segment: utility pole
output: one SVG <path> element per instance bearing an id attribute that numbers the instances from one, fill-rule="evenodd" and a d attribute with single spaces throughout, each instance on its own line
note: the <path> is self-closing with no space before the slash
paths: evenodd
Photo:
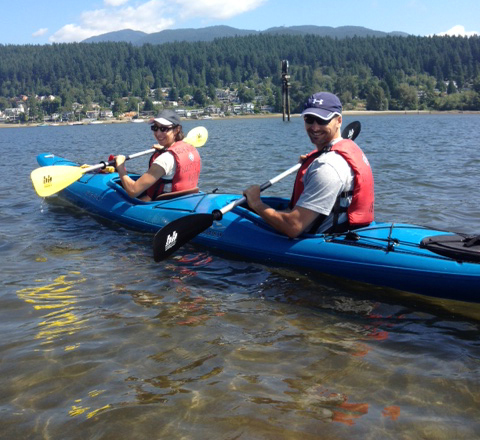
<path id="1" fill-rule="evenodd" d="M 285 121 L 285 115 L 287 114 L 288 121 L 290 121 L 290 102 L 289 93 L 290 81 L 289 83 L 290 76 L 288 73 L 288 67 L 289 65 L 288 60 L 282 60 L 282 97 L 283 117 L 283 121 Z"/>

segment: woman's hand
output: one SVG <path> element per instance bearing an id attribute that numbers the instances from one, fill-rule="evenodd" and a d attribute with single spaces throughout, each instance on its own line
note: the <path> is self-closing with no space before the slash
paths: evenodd
<path id="1" fill-rule="evenodd" d="M 125 171 L 125 159 L 126 159 L 124 155 L 117 155 L 119 156 L 115 156 L 115 166 L 118 172 L 123 171 Z"/>

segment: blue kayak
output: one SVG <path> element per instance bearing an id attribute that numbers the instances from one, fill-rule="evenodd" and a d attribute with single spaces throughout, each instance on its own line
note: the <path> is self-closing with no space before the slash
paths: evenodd
<path id="1" fill-rule="evenodd" d="M 193 243 L 268 264 L 308 269 L 335 276 L 420 294 L 463 301 L 480 302 L 480 237 L 459 235 L 450 232 L 435 230 L 416 225 L 375 222 L 367 227 L 340 234 L 307 234 L 295 239 L 291 239 L 273 230 L 257 215 L 241 204 L 227 212 L 220 221 L 214 221 L 212 226 L 192 239 Z M 170 199 L 146 202 L 130 198 L 122 187 L 117 173 L 86 173 L 78 180 L 61 191 L 58 195 L 91 213 L 113 221 L 131 229 L 153 233 L 175 220 L 191 214 L 211 213 L 240 198 L 240 195 L 199 192 Z M 37 155 L 37 162 L 42 166 L 78 166 L 78 164 L 49 153 Z M 261 197 L 266 203 L 277 208 L 286 207 L 288 199 L 275 197 Z M 139 175 L 129 174 L 134 180 Z"/>

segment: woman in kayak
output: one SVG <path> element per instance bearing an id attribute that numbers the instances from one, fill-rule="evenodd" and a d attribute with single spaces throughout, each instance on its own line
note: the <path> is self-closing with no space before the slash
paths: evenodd
<path id="1" fill-rule="evenodd" d="M 116 156 L 116 168 L 124 188 L 130 197 L 139 197 L 144 201 L 151 201 L 166 193 L 184 194 L 198 191 L 198 183 L 201 167 L 201 160 L 196 148 L 182 141 L 184 137 L 180 120 L 176 113 L 171 110 L 164 110 L 155 118 L 151 120 L 151 128 L 158 145 L 153 146 L 156 150 L 150 159 L 148 171 L 135 181 L 127 175 L 125 167 L 125 155 Z"/>
<path id="2" fill-rule="evenodd" d="M 244 191 L 249 206 L 274 228 L 292 238 L 296 237 L 305 231 L 312 233 L 317 232 L 342 232 L 371 224 L 374 218 L 374 191 L 373 176 L 369 162 L 359 147 L 353 141 L 341 138 L 342 104 L 336 95 L 326 92 L 313 94 L 306 102 L 302 113 L 304 117 L 305 129 L 316 149 L 305 157 L 296 178 L 289 211 L 278 211 L 263 203 L 260 197 L 260 189 L 258 185 L 253 185 Z"/>

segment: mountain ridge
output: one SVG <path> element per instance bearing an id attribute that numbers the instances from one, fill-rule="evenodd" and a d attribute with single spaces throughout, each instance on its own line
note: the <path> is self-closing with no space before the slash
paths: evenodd
<path id="1" fill-rule="evenodd" d="M 378 31 L 358 26 L 343 26 L 337 27 L 309 25 L 283 27 L 273 27 L 262 31 L 239 29 L 223 25 L 194 29 L 195 28 L 173 29 L 169 29 L 153 33 L 148 33 L 127 29 L 111 32 L 88 38 L 81 42 L 86 43 L 111 42 L 126 42 L 138 46 L 145 44 L 162 44 L 174 42 L 185 42 L 212 41 L 217 38 L 234 37 L 239 37 L 249 35 L 271 34 L 292 35 L 302 35 L 311 34 L 319 36 L 327 36 L 340 39 L 344 38 L 373 36 L 375 37 L 398 36 L 408 36 L 409 34 L 402 32 L 388 32 Z"/>

